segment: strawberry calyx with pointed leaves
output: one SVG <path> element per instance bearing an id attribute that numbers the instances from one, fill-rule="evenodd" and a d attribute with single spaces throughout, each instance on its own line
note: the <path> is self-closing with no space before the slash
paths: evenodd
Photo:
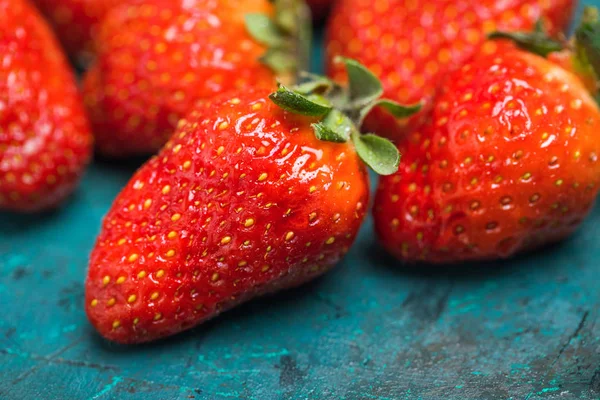
<path id="1" fill-rule="evenodd" d="M 383 86 L 377 77 L 365 67 L 356 61 L 339 57 L 338 62 L 344 62 L 348 76 L 348 86 L 344 87 L 324 77 L 310 74 L 304 74 L 306 81 L 294 87 L 288 87 L 280 84 L 277 91 L 270 95 L 270 99 L 281 108 L 292 113 L 319 118 L 318 122 L 311 124 L 315 135 L 320 140 L 338 143 L 352 142 L 360 158 L 379 175 L 391 175 L 398 170 L 400 159 L 399 151 L 393 143 L 386 139 L 373 134 L 361 134 L 360 129 L 365 118 L 374 107 L 383 107 L 397 118 L 405 118 L 421 110 L 421 104 L 405 106 L 383 98 Z"/>
<path id="2" fill-rule="evenodd" d="M 310 11 L 304 0 L 269 0 L 274 3 L 275 11 L 274 16 L 263 14 L 249 14 L 245 16 L 246 29 L 253 39 L 266 46 L 267 50 L 259 60 L 269 67 L 278 75 L 280 80 L 288 82 L 297 82 L 300 71 L 307 69 L 310 59 L 311 35 L 312 29 Z"/>
<path id="3" fill-rule="evenodd" d="M 544 28 L 543 21 L 537 21 L 533 32 L 494 32 L 489 35 L 488 39 L 509 39 L 522 49 L 547 58 L 551 53 L 569 50 L 573 52 L 573 63 L 578 74 L 583 77 L 592 77 L 597 82 L 592 94 L 600 105 L 600 13 L 596 7 L 586 7 L 580 24 L 571 40 L 558 40 L 550 37 Z"/>

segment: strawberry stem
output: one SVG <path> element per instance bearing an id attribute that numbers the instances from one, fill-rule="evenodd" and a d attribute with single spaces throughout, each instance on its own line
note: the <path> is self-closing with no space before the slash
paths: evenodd
<path id="1" fill-rule="evenodd" d="M 267 46 L 267 50 L 260 60 L 277 74 L 280 81 L 292 83 L 299 81 L 299 72 L 308 68 L 310 60 L 311 32 L 311 23 L 310 12 L 304 0 L 273 0 L 276 14 L 272 17 L 262 14 L 247 14 L 245 19 L 248 32 L 256 41 Z"/>

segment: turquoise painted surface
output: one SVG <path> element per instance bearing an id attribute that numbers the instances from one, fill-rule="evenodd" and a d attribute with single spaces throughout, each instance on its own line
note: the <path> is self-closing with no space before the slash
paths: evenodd
<path id="1" fill-rule="evenodd" d="M 135 347 L 116 346 L 99 338 L 87 323 L 83 310 L 83 283 L 88 257 L 102 217 L 137 165 L 112 165 L 98 161 L 90 169 L 79 191 L 65 207 L 55 213 L 29 217 L 0 216 L 0 399 L 306 399 L 600 399 L 600 205 L 577 235 L 563 244 L 515 260 L 462 267 L 432 268 L 400 268 L 373 241 L 371 221 L 366 224 L 357 242 L 344 262 L 324 278 L 295 290 L 252 302 L 189 332 L 159 343 Z"/>

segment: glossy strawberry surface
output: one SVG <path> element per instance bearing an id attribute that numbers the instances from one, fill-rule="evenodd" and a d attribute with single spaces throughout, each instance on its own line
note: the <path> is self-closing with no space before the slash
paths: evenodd
<path id="1" fill-rule="evenodd" d="M 0 53 L 3 61 L 0 65 L 0 208 L 13 211 L 32 212 L 54 207 L 73 191 L 90 157 L 92 137 L 75 81 L 68 64 L 49 28 L 35 9 L 27 2 L 19 0 L 0 0 Z"/>
<path id="2" fill-rule="evenodd" d="M 272 4 L 267 0 L 232 1 L 228 0 L 175 0 L 157 0 L 149 4 L 126 5 L 113 9 L 106 18 L 99 32 L 97 61 L 85 78 L 84 86 L 85 100 L 91 118 L 99 152 L 105 155 L 117 157 L 154 153 L 167 141 L 180 118 L 193 108 L 196 102 L 230 90 L 263 85 L 273 86 L 275 74 L 258 60 L 267 49 L 252 39 L 247 31 L 244 20 L 248 13 L 272 13 Z"/>
<path id="3" fill-rule="evenodd" d="M 268 99 L 267 91 L 248 91 L 218 98 L 187 116 L 163 150 L 140 169 L 117 198 L 105 219 L 95 248 L 92 253 L 86 285 L 86 307 L 89 319 L 102 335 L 117 342 L 132 343 L 148 341 L 176 333 L 196 325 L 239 303 L 259 295 L 298 285 L 325 272 L 341 259 L 353 242 L 368 205 L 368 182 L 365 169 L 351 144 L 324 143 L 316 139 L 310 125 L 312 119 L 295 116 L 281 110 Z"/>
<path id="4" fill-rule="evenodd" d="M 374 207 L 376 230 L 383 245 L 399 259 L 410 261 L 447 262 L 508 257 L 520 252 L 563 239 L 578 227 L 594 203 L 600 178 L 600 139 L 600 116 L 598 107 L 578 77 L 550 61 L 507 45 L 489 42 L 485 47 L 489 50 L 449 76 L 435 101 L 427 123 L 400 142 L 399 146 L 403 157 L 398 174 L 381 179 Z"/>
<path id="5" fill-rule="evenodd" d="M 326 44 L 328 74 L 339 80 L 345 79 L 343 65 L 334 62 L 336 56 L 340 55 L 358 60 L 380 77 L 385 89 L 385 96 L 405 104 L 424 101 L 423 112 L 407 121 L 397 121 L 380 109 L 374 111 L 367 120 L 366 129 L 386 136 L 393 140 L 399 140 L 404 134 L 424 121 L 438 87 L 447 74 L 459 67 L 479 50 L 487 34 L 496 30 L 529 30 L 540 17 L 544 17 L 550 33 L 558 33 L 568 26 L 577 1 L 571 0 L 518 0 L 498 1 L 494 0 L 472 1 L 438 0 L 383 0 L 375 2 L 368 0 L 339 0 L 329 20 Z"/>
<path id="6" fill-rule="evenodd" d="M 125 2 L 122 0 L 33 0 L 40 10 L 48 19 L 51 23 L 57 35 L 65 49 L 71 58 L 76 61 L 84 64 L 92 58 L 95 51 L 94 38 L 98 32 L 98 28 L 102 20 L 109 10 Z"/>

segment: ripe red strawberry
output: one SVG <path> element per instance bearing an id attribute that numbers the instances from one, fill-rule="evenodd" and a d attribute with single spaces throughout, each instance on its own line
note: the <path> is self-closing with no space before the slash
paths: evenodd
<path id="1" fill-rule="evenodd" d="M 360 120 L 360 111 L 372 107 L 382 91 L 363 68 L 347 61 L 357 84 L 351 84 L 349 97 L 341 101 L 339 88 L 330 88 L 330 82 L 319 80 L 297 87 L 298 93 L 282 87 L 271 96 L 263 89 L 251 89 L 223 95 L 196 109 L 181 122 L 173 137 L 160 152 L 139 170 L 115 201 L 105 220 L 91 259 L 86 286 L 86 305 L 89 319 L 102 335 L 117 342 L 134 343 L 157 339 L 189 328 L 253 297 L 301 284 L 327 271 L 348 251 L 363 220 L 368 202 L 368 177 L 359 156 L 381 174 L 396 171 L 399 154 L 390 142 L 372 135 L 360 135 L 353 122 L 329 103 L 323 96 L 331 93 L 336 104 Z M 408 111 L 384 100 L 385 105 L 401 113 Z"/>
<path id="2" fill-rule="evenodd" d="M 439 0 L 382 0 L 375 3 L 371 0 L 339 0 L 329 20 L 326 46 L 328 74 L 336 80 L 344 79 L 344 72 L 332 61 L 339 55 L 356 59 L 365 65 L 381 78 L 387 97 L 400 102 L 409 103 L 424 100 L 424 112 L 408 121 L 396 121 L 380 109 L 376 109 L 366 121 L 366 127 L 396 141 L 423 122 L 441 80 L 480 50 L 486 34 L 498 29 L 509 31 L 528 29 L 541 17 L 545 18 L 552 33 L 557 33 L 567 26 L 576 4 L 574 0 L 519 0 L 499 1 L 493 0 L 471 1 Z"/>
<path id="3" fill-rule="evenodd" d="M 189 0 L 157 0 L 150 3 L 117 7 L 108 14 L 100 30 L 97 62 L 85 77 L 84 87 L 85 99 L 92 122 L 98 149 L 102 154 L 117 157 L 154 153 L 168 140 L 179 119 L 189 112 L 198 101 L 231 90 L 255 86 L 273 86 L 277 75 L 284 77 L 295 72 L 295 52 L 301 53 L 304 29 L 293 18 L 303 19 L 303 5 L 295 1 L 280 0 L 273 6 L 269 0 L 249 0 L 242 3 L 236 0 L 215 0 L 211 1 Z M 261 15 L 273 15 L 273 21 Z"/>
<path id="4" fill-rule="evenodd" d="M 546 59 L 505 43 L 490 42 L 484 46 L 486 50 L 453 74 L 442 85 L 426 124 L 399 143 L 403 156 L 398 175 L 382 178 L 376 198 L 374 211 L 376 230 L 384 246 L 399 259 L 440 263 L 501 258 L 563 239 L 578 227 L 594 203 L 600 183 L 599 142 L 600 116 L 598 106 L 579 77 Z M 596 24 L 594 40 L 600 37 L 600 24 Z M 596 71 L 600 71 L 598 59 L 593 65 Z"/>
<path id="5" fill-rule="evenodd" d="M 307 3 L 311 10 L 312 15 L 314 20 L 318 21 L 323 19 L 328 14 L 334 0 L 307 0 Z"/>
<path id="6" fill-rule="evenodd" d="M 124 3 L 123 0 L 32 0 L 52 24 L 57 35 L 70 57 L 81 65 L 85 65 L 91 60 L 94 53 L 94 38 L 97 34 L 98 27 L 100 23 L 109 10 L 119 5 Z"/>
<path id="7" fill-rule="evenodd" d="M 0 65 L 0 209 L 24 212 L 32 212 L 54 207 L 73 191 L 90 157 L 92 138 L 81 100 L 70 68 L 49 28 L 38 13 L 28 2 L 20 0 L 0 0 L 0 52 L 3 56 L 3 61 Z"/>

